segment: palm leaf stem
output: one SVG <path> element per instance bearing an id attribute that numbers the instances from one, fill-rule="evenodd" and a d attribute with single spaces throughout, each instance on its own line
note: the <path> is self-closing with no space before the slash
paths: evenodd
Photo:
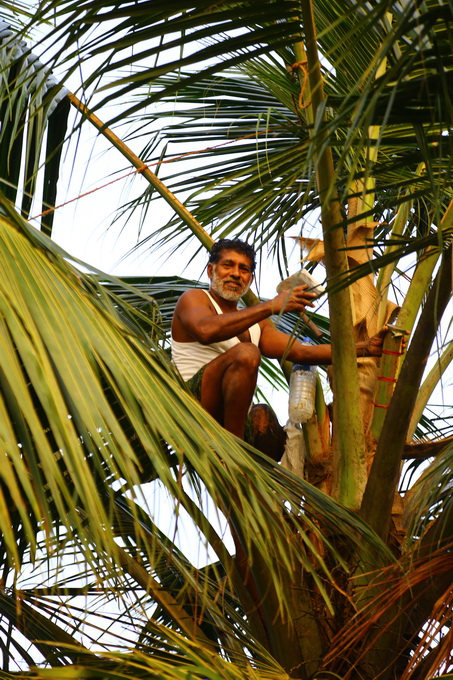
<path id="1" fill-rule="evenodd" d="M 408 430 L 407 440 L 411 441 L 416 428 L 430 397 L 438 384 L 443 374 L 453 359 L 453 341 L 451 341 L 442 353 L 425 379 L 419 391 L 416 403 L 412 415 Z"/>
<path id="2" fill-rule="evenodd" d="M 392 275 L 395 269 L 397 263 L 394 261 L 381 268 L 379 274 L 376 285 L 377 290 L 380 296 L 380 301 L 379 305 L 377 327 L 381 328 L 384 324 L 386 316 L 388 292 L 391 281 Z M 406 201 L 399 206 L 392 228 L 391 238 L 402 236 L 412 205 L 413 201 Z M 390 243 L 385 250 L 384 255 L 390 254 L 398 247 Z"/>
<path id="3" fill-rule="evenodd" d="M 83 114 L 96 129 L 108 139 L 108 140 L 140 173 L 167 202 L 175 211 L 192 232 L 207 249 L 210 250 L 214 241 L 188 210 L 154 173 L 150 170 L 142 160 L 128 148 L 126 144 L 116 135 L 73 94 L 69 93 L 67 96 L 72 105 Z"/>
<path id="4" fill-rule="evenodd" d="M 350 291 L 346 288 L 329 295 L 329 303 L 332 343 L 333 382 L 336 440 L 334 468 L 336 472 L 334 482 L 334 496 L 347 507 L 358 508 L 366 481 L 365 448 L 359 397 L 358 375 L 353 327 Z M 334 283 L 346 273 L 348 269 L 342 225 L 343 221 L 335 188 L 335 174 L 331 147 L 328 143 L 328 132 L 325 130 L 311 136 L 315 144 L 316 162 L 316 175 L 321 207 L 321 217 L 324 237 L 326 270 L 329 283 Z M 301 4 L 314 118 L 315 126 L 322 126 L 325 121 L 323 114 L 325 102 L 321 69 L 318 53 L 314 16 L 311 0 L 304 0 Z"/>
<path id="5" fill-rule="evenodd" d="M 398 329 L 387 336 L 384 342 L 384 354 L 379 369 L 379 373 L 375 391 L 371 432 L 376 442 L 379 438 L 394 389 L 396 380 L 404 362 L 404 354 L 402 354 L 402 345 L 403 335 L 412 331 L 418 313 L 439 257 L 440 251 L 438 246 L 429 246 L 425 251 L 417 266 L 397 319 Z M 453 200 L 441 220 L 440 240 L 446 229 L 450 227 L 453 220 Z M 417 416 L 414 428 L 410 427 L 407 436 L 411 439 L 424 407 L 435 385 L 433 384 L 420 413 L 417 409 L 418 416 L 412 415 L 411 424 Z M 419 402 L 421 408 L 423 398 Z M 439 372 L 435 374 L 439 377 Z"/>
<path id="6" fill-rule="evenodd" d="M 410 333 L 413 329 L 422 302 L 431 281 L 433 272 L 440 256 L 440 252 L 438 246 L 429 246 L 425 251 L 417 266 L 413 276 L 407 293 L 397 319 L 398 326 Z"/>
<path id="7" fill-rule="evenodd" d="M 446 446 L 453 443 L 453 435 L 439 440 L 421 441 L 413 443 L 405 444 L 403 455 L 403 459 L 408 460 L 426 460 L 435 457 L 443 451 Z"/>
<path id="8" fill-rule="evenodd" d="M 399 474 L 401 460 L 412 411 L 416 402 L 419 387 L 431 346 L 436 334 L 440 320 L 451 296 L 452 250 L 449 246 L 444 252 L 443 262 L 431 288 L 405 360 L 384 422 L 362 502 L 360 514 L 384 541 L 387 537 L 394 495 Z"/>
<path id="9" fill-rule="evenodd" d="M 5 593 L 0 593 L 0 608 L 2 616 L 6 616 L 11 623 L 28 639 L 32 642 L 48 661 L 59 665 L 66 658 L 70 657 L 74 663 L 82 663 L 83 659 L 91 659 L 92 653 L 77 640 L 47 617 L 23 601 L 18 604 L 18 599 Z"/>
<path id="10" fill-rule="evenodd" d="M 186 507 L 192 507 L 192 518 L 197 521 L 197 526 L 202 530 L 208 541 L 217 554 L 229 578 L 246 614 L 255 637 L 263 646 L 267 647 L 268 643 L 263 625 L 256 608 L 258 606 L 253 601 L 236 564 L 236 560 L 230 556 L 222 540 L 203 514 L 194 501 L 186 494 L 184 494 L 184 500 Z"/>

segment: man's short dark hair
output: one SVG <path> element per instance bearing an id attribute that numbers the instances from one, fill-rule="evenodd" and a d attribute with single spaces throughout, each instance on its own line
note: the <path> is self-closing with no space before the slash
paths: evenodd
<path id="1" fill-rule="evenodd" d="M 214 264 L 218 262 L 221 255 L 221 251 L 226 250 L 232 250 L 244 254 L 250 259 L 252 272 L 254 272 L 256 267 L 256 254 L 254 249 L 251 245 L 240 239 L 219 239 L 213 246 L 211 250 L 208 262 Z"/>

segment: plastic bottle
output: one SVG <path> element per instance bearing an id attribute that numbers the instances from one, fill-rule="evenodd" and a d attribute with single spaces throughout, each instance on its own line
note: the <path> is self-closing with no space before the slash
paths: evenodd
<path id="1" fill-rule="evenodd" d="M 289 403 L 289 419 L 294 423 L 305 423 L 312 417 L 314 409 L 317 375 L 317 367 L 313 366 L 294 364 L 290 380 Z M 304 344 L 311 344 L 306 338 Z"/>

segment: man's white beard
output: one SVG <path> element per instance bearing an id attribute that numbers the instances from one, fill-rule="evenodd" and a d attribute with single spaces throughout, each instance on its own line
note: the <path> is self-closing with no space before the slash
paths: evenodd
<path id="1" fill-rule="evenodd" d="M 240 288 L 236 291 L 226 289 L 225 284 L 229 282 L 231 283 L 234 281 L 223 280 L 219 277 L 215 271 L 214 271 L 212 275 L 211 284 L 211 289 L 216 293 L 222 298 L 228 301 L 236 302 L 248 291 L 250 287 L 250 283 L 244 286 L 239 283 Z"/>

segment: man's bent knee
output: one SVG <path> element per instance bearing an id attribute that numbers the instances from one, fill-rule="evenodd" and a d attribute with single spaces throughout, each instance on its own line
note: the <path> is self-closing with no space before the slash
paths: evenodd
<path id="1" fill-rule="evenodd" d="M 224 387 L 232 381 L 239 379 L 244 381 L 244 386 L 250 382 L 251 385 L 256 383 L 257 374 L 261 359 L 261 354 L 259 348 L 251 343 L 239 343 L 218 357 L 210 362 L 204 367 L 201 384 L 201 399 L 202 403 L 205 401 L 203 397 L 207 396 L 209 401 L 216 400 L 216 393 L 218 396 L 220 384 Z"/>
<path id="2" fill-rule="evenodd" d="M 229 350 L 232 363 L 237 366 L 242 366 L 253 370 L 257 370 L 261 361 L 261 353 L 258 347 L 251 343 L 240 343 Z"/>

